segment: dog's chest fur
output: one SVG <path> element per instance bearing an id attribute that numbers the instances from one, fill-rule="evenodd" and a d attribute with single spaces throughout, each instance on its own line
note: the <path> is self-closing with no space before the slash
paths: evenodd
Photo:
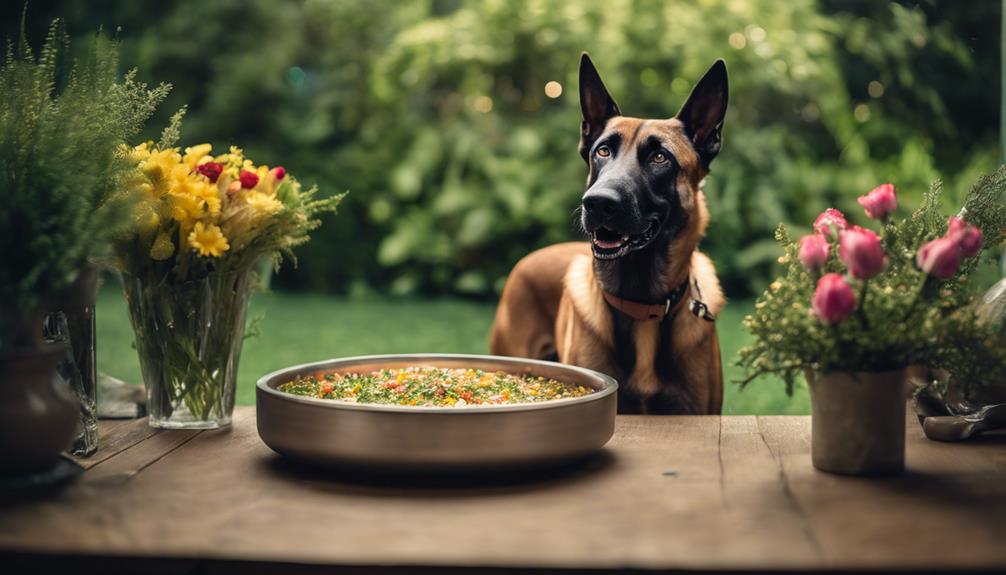
<path id="1" fill-rule="evenodd" d="M 619 397 L 622 413 L 692 413 L 696 408 L 696 399 L 684 383 L 679 367 L 681 362 L 677 361 L 672 328 L 673 318 L 661 321 L 635 321 L 615 311 L 611 311 L 614 333 L 613 363 L 621 376 L 619 380 L 625 383 Z"/>
<path id="2" fill-rule="evenodd" d="M 619 403 L 621 413 L 691 413 L 697 411 L 696 399 L 684 381 L 685 362 L 678 357 L 694 337 L 686 326 L 695 318 L 681 315 L 661 321 L 635 321 L 613 310 L 605 303 L 589 257 L 584 257 L 573 261 L 565 279 L 565 288 L 571 308 L 564 319 L 568 323 L 559 330 L 564 334 L 557 342 L 560 359 L 611 374 L 620 382 Z M 596 344 L 588 353 L 583 353 L 584 346 L 576 341 L 576 329 L 588 330 Z"/>

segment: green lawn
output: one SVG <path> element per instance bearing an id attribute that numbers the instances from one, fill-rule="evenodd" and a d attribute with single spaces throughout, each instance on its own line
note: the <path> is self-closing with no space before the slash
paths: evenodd
<path id="1" fill-rule="evenodd" d="M 253 296 L 250 317 L 261 316 L 260 335 L 245 342 L 240 364 L 237 400 L 239 404 L 254 404 L 254 381 L 263 374 L 286 366 L 324 359 L 365 354 L 423 352 L 488 353 L 487 339 L 495 304 L 451 299 L 351 299 L 313 294 L 261 293 Z M 732 364 L 736 352 L 747 337 L 740 327 L 740 320 L 750 309 L 751 301 L 731 302 L 718 321 L 719 332 L 727 381 L 723 413 L 728 414 L 809 414 L 809 401 L 805 389 L 798 389 L 793 399 L 787 398 L 780 382 L 767 380 L 755 382 L 744 391 L 729 382 L 740 374 Z M 113 280 L 100 291 L 97 308 L 98 370 L 131 382 L 141 382 L 136 354 L 132 347 L 132 333 L 120 287 Z"/>

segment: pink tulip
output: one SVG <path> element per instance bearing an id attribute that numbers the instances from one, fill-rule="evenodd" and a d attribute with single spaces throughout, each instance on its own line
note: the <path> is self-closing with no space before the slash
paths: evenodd
<path id="1" fill-rule="evenodd" d="M 962 252 L 955 237 L 944 236 L 933 240 L 922 245 L 917 254 L 917 266 L 925 272 L 939 279 L 946 279 L 955 275 L 961 262 Z"/>
<path id="2" fill-rule="evenodd" d="M 853 312 L 856 306 L 856 298 L 852 289 L 841 275 L 836 273 L 828 273 L 821 277 L 817 284 L 812 303 L 812 311 L 825 325 L 834 325 L 840 323 Z"/>
<path id="3" fill-rule="evenodd" d="M 954 239 L 957 243 L 963 257 L 968 258 L 975 256 L 980 252 L 983 242 L 983 236 L 980 229 L 970 225 L 962 219 L 954 216 L 949 218 L 948 227 L 948 231 L 946 237 Z"/>
<path id="4" fill-rule="evenodd" d="M 813 229 L 818 233 L 822 234 L 829 239 L 835 239 L 832 229 L 838 232 L 847 228 L 847 222 L 843 214 L 838 210 L 834 208 L 828 208 L 816 218 L 813 225 Z"/>
<path id="5" fill-rule="evenodd" d="M 802 238 L 800 242 L 799 258 L 801 262 L 808 271 L 816 271 L 821 269 L 827 261 L 830 246 L 826 238 L 820 234 L 812 234 Z"/>
<path id="6" fill-rule="evenodd" d="M 975 256 L 981 251 L 983 243 L 983 236 L 981 230 L 976 227 L 970 227 L 957 238 L 959 248 L 964 258 L 969 258 Z"/>
<path id="7" fill-rule="evenodd" d="M 948 229 L 946 235 L 948 237 L 956 236 L 958 234 L 965 231 L 968 226 L 967 222 L 961 218 L 956 216 L 951 216 L 948 221 Z"/>
<path id="8" fill-rule="evenodd" d="M 879 220 L 883 220 L 897 208 L 896 190 L 892 184 L 887 183 L 877 187 L 867 194 L 858 198 L 858 202 L 864 209 L 866 215 L 872 219 Z"/>
<path id="9" fill-rule="evenodd" d="M 873 231 L 856 226 L 846 229 L 840 233 L 840 257 L 848 268 L 851 275 L 856 278 L 866 280 L 876 276 L 884 270 L 885 262 L 885 254 L 880 242 L 880 238 Z"/>

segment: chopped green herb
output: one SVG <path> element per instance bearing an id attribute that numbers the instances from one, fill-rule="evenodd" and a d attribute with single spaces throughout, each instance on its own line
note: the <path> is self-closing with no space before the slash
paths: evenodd
<path id="1" fill-rule="evenodd" d="M 525 403 L 583 396 L 594 392 L 592 388 L 540 377 L 514 375 L 503 372 L 487 372 L 475 369 L 454 369 L 430 367 L 409 367 L 402 369 L 388 369 L 365 373 L 332 373 L 302 377 L 280 385 L 276 389 L 290 394 L 357 403 L 452 407 L 471 405 L 491 405 Z"/>

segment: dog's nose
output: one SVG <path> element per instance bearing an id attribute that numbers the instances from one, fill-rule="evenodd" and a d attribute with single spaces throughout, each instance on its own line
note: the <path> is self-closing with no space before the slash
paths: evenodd
<path id="1" fill-rule="evenodd" d="M 582 204 L 586 213 L 593 216 L 608 217 L 617 213 L 621 206 L 621 200 L 620 195 L 613 190 L 607 189 L 592 189 L 585 193 L 582 199 Z"/>

